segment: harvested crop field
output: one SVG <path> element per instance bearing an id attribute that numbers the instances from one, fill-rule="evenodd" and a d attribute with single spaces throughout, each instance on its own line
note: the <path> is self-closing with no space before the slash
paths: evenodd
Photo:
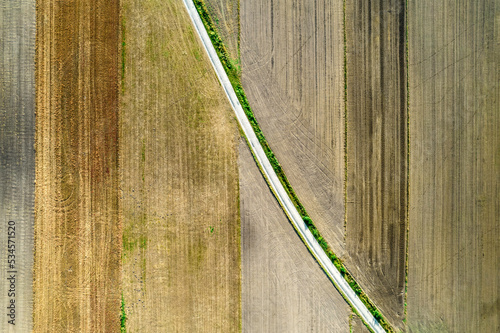
<path id="1" fill-rule="evenodd" d="M 410 143 L 409 262 L 407 307 L 409 332 L 445 331 L 454 332 L 500 332 L 500 200 L 500 136 L 499 73 L 500 48 L 499 41 L 500 7 L 498 1 L 489 0 L 448 1 L 411 0 L 408 5 L 409 39 Z"/>
<path id="2" fill-rule="evenodd" d="M 0 325 L 0 332 L 28 332 L 32 330 L 32 281 L 33 249 L 35 153 L 33 149 L 35 137 L 35 86 L 34 82 L 35 70 L 34 60 L 35 50 L 35 1 L 25 0 L 14 2 L 2 2 L 0 9 L 0 180 L 0 249 L 2 249 L 0 277 L 0 304 L 3 310 Z M 9 309 L 12 299 L 14 308 Z M 14 294 L 10 283 L 14 284 Z"/>
<path id="3" fill-rule="evenodd" d="M 348 332 L 350 308 L 306 248 L 294 230 L 263 178 L 246 144 L 242 140 L 239 151 L 241 231 L 242 247 L 242 332 Z"/>
<path id="4" fill-rule="evenodd" d="M 36 146 L 35 234 L 34 293 L 34 332 L 119 332 L 121 232 L 118 216 L 118 42 L 119 20 L 118 1 L 62 1 L 50 0 L 37 2 L 37 21 L 36 86 L 37 100 Z"/>
<path id="5" fill-rule="evenodd" d="M 344 79 L 343 65 L 344 61 L 343 30 L 343 0 L 325 1 L 286 1 L 258 0 L 240 2 L 242 83 L 251 106 L 263 132 L 295 191 L 322 234 L 339 256 L 343 253 L 344 245 Z"/>
<path id="6" fill-rule="evenodd" d="M 346 245 L 347 255 L 345 259 L 347 266 L 360 285 L 392 324 L 399 328 L 403 326 L 403 307 L 404 303 L 407 209 L 407 128 L 406 75 L 405 0 L 346 1 L 347 118 L 347 162 Z"/>
<path id="7" fill-rule="evenodd" d="M 182 0 L 158 0 L 146 1 L 124 0 L 122 4 L 122 55 L 124 79 L 122 87 L 120 126 L 120 164 L 121 218 L 123 222 L 123 267 L 122 276 L 127 332 L 238 332 L 241 326 L 240 232 L 237 151 L 238 130 L 232 111 L 192 25 Z"/>

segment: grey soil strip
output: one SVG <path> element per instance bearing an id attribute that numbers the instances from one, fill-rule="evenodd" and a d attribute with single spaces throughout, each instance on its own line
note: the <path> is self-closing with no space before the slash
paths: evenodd
<path id="1" fill-rule="evenodd" d="M 34 182 L 35 160 L 34 147 L 35 118 L 34 103 L 35 99 L 34 80 L 35 26 L 35 0 L 3 1 L 0 9 L 0 183 L 0 281 L 0 314 L 0 332 L 29 332 L 32 328 L 32 275 L 33 253 L 34 195 Z"/>

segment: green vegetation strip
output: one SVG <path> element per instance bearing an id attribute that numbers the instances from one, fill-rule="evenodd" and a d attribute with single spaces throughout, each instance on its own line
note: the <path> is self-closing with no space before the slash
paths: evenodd
<path id="1" fill-rule="evenodd" d="M 193 0 L 195 5 L 215 49 L 245 113 L 251 124 L 255 133 L 280 181 L 309 229 L 329 258 L 364 304 L 381 325 L 388 332 L 396 332 L 374 304 L 363 291 L 345 267 L 341 260 L 337 257 L 314 225 L 311 219 L 297 197 L 287 178 L 265 138 L 249 105 L 249 103 L 242 87 L 238 69 L 231 61 L 226 48 L 222 41 L 210 16 L 203 0 Z"/>
<path id="2" fill-rule="evenodd" d="M 127 318 L 126 316 L 125 307 L 125 303 L 124 298 L 122 293 L 121 301 L 121 305 L 120 324 L 120 333 L 126 333 L 126 326 L 125 328 Z"/>

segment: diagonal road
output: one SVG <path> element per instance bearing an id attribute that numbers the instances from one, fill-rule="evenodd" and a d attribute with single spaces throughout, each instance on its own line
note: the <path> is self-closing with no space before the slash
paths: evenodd
<path id="1" fill-rule="evenodd" d="M 258 163 L 261 170 L 264 174 L 271 189 L 275 195 L 283 209 L 305 244 L 338 290 L 352 307 L 356 310 L 363 320 L 375 332 L 380 333 L 385 331 L 374 317 L 368 310 L 327 256 L 305 224 L 301 216 L 293 204 L 273 169 L 248 120 L 220 61 L 196 9 L 191 0 L 183 0 L 197 33 L 200 38 L 205 49 L 224 90 L 231 104 L 240 125 L 246 137 L 250 148 Z"/>

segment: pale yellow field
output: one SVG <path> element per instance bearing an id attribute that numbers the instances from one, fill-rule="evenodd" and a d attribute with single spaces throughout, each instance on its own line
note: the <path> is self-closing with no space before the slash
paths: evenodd
<path id="1" fill-rule="evenodd" d="M 240 245 L 240 234 L 238 202 L 237 127 L 231 109 L 192 27 L 189 17 L 181 0 L 157 1 L 124 0 L 122 4 L 122 19 L 125 36 L 125 67 L 124 90 L 121 100 L 120 135 L 120 162 L 121 216 L 124 228 L 123 242 L 124 248 L 122 277 L 128 332 L 238 332 L 241 324 Z"/>

